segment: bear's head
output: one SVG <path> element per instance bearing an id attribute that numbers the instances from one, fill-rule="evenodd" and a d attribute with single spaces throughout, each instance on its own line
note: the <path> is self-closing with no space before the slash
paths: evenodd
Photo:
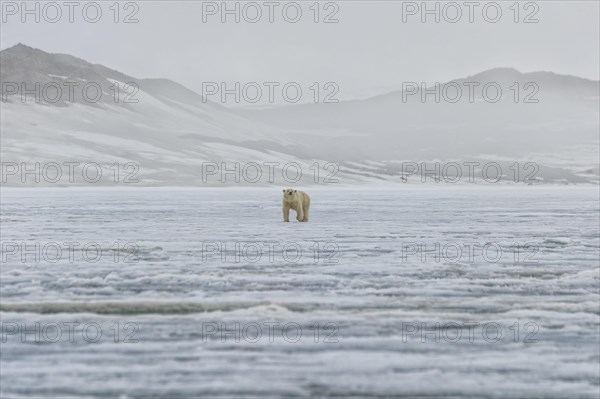
<path id="1" fill-rule="evenodd" d="M 283 189 L 283 197 L 284 201 L 292 201 L 296 199 L 297 194 L 297 190 L 288 188 L 289 189 Z"/>

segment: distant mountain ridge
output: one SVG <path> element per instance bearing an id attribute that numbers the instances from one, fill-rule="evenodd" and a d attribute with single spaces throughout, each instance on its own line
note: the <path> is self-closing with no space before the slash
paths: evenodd
<path id="1" fill-rule="evenodd" d="M 142 79 L 136 78 L 98 64 L 93 64 L 79 58 L 65 54 L 53 54 L 21 44 L 1 51 L 2 59 L 2 69 L 0 73 L 0 79 L 4 82 L 13 82 L 26 83 L 26 88 L 31 89 L 36 81 L 42 85 L 53 82 L 63 83 L 67 81 L 79 81 L 82 85 L 86 82 L 91 82 L 99 84 L 107 96 L 99 101 L 114 103 L 114 93 L 111 88 L 114 84 L 111 80 L 138 85 L 140 89 L 157 96 L 166 95 L 175 100 L 196 104 L 209 104 L 202 96 L 169 79 Z M 83 101 L 80 90 L 75 90 L 74 102 L 86 103 L 93 106 L 96 103 Z M 63 101 L 55 103 L 47 103 L 47 105 L 63 106 L 68 105 Z M 2 85 L 2 95 L 6 94 L 6 85 Z M 117 104 L 127 107 L 127 103 L 121 102 Z M 221 107 L 211 102 L 209 106 Z M 66 93 L 63 98 L 67 99 Z M 20 91 L 15 94 L 20 95 Z"/>
<path id="2" fill-rule="evenodd" d="M 13 161 L 89 159 L 110 164 L 117 160 L 138 162 L 145 172 L 147 185 L 203 185 L 199 170 L 203 162 L 228 163 L 257 161 L 294 162 L 307 169 L 315 162 L 336 162 L 340 167 L 339 174 L 347 184 L 398 181 L 397 164 L 403 161 L 493 159 L 535 161 L 553 168 L 546 181 L 596 182 L 598 166 L 598 82 L 549 72 L 521 73 L 513 68 L 497 68 L 451 82 L 497 82 L 505 89 L 516 82 L 520 86 L 533 80 L 539 86 L 538 103 L 515 103 L 509 95 L 497 103 L 482 102 L 480 94 L 474 103 L 419 102 L 420 91 L 412 93 L 409 101 L 404 101 L 402 91 L 396 91 L 362 100 L 346 101 L 335 104 L 310 104 L 251 110 L 232 109 L 204 99 L 201 95 L 169 79 L 139 79 L 112 69 L 65 54 L 52 54 L 20 44 L 0 52 L 0 79 L 2 83 L 2 158 Z M 35 102 L 30 94 L 22 101 L 20 92 L 22 83 L 30 91 L 36 84 L 65 86 L 71 82 L 79 82 L 73 101 Z M 100 86 L 102 94 L 100 101 L 85 101 L 79 89 L 89 83 Z M 299 183 L 313 184 L 312 179 L 308 178 Z"/>

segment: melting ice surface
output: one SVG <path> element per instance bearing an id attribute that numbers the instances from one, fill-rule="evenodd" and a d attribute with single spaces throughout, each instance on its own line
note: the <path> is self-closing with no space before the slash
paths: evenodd
<path id="1" fill-rule="evenodd" d="M 436 396 L 596 398 L 599 391 L 599 188 L 492 187 L 369 189 L 350 189 L 331 186 L 308 190 L 313 203 L 309 223 L 282 223 L 280 189 L 2 189 L 2 224 L 1 315 L 2 319 L 1 392 L 3 397 L 183 397 L 406 396 Z"/>

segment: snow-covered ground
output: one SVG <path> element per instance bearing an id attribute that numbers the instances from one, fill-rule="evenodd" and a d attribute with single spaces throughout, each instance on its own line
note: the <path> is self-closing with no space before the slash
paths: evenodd
<path id="1" fill-rule="evenodd" d="M 2 340 L 2 397 L 230 397 L 357 396 L 551 398 L 596 398 L 599 392 L 600 332 L 599 212 L 598 187 L 404 187 L 392 189 L 353 189 L 330 186 L 309 189 L 313 202 L 309 223 L 282 223 L 279 188 L 179 189 L 138 188 L 2 189 L 2 241 L 1 296 Z"/>

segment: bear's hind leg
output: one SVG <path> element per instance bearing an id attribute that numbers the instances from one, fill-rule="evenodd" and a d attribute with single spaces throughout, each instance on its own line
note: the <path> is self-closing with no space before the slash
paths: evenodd
<path id="1" fill-rule="evenodd" d="M 303 213 L 304 217 L 302 221 L 304 222 L 308 222 L 309 218 L 308 211 L 308 206 L 305 206 L 303 210 Z"/>
<path id="2" fill-rule="evenodd" d="M 308 222 L 309 218 L 309 209 L 311 204 L 311 200 L 309 196 L 307 194 L 305 203 L 303 207 L 304 215 L 304 222 Z"/>

